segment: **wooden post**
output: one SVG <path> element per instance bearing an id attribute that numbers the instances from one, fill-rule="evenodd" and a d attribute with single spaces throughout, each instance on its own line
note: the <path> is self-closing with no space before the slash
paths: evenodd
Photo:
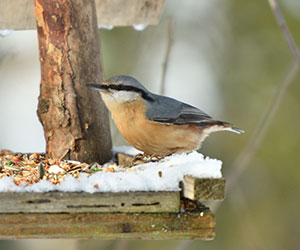
<path id="1" fill-rule="evenodd" d="M 111 139 L 107 111 L 103 102 L 97 92 L 89 90 L 86 86 L 87 83 L 100 83 L 103 79 L 103 74 L 99 44 L 99 38 L 97 26 L 97 20 L 94 0 L 35 0 L 35 13 L 37 24 L 41 70 L 41 83 L 38 109 L 37 113 L 43 126 L 46 142 L 46 152 L 48 157 L 56 159 L 69 159 L 90 162 L 96 161 L 102 163 L 111 159 Z"/>

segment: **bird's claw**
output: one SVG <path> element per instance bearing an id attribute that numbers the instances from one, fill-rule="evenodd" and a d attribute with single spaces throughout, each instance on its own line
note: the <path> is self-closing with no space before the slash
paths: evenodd
<path id="1" fill-rule="evenodd" d="M 163 156 L 155 154 L 150 154 L 152 155 L 147 154 L 143 153 L 145 154 L 138 154 L 133 158 L 132 163 L 133 166 L 137 165 L 151 162 L 155 162 L 159 161 L 164 158 Z"/>

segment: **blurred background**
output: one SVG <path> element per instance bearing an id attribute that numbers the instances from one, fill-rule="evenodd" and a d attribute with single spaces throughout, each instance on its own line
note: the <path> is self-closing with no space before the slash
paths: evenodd
<path id="1" fill-rule="evenodd" d="M 143 83 L 149 90 L 160 94 L 163 85 L 165 94 L 198 107 L 218 119 L 231 122 L 247 132 L 242 135 L 223 133 L 214 134 L 207 139 L 200 150 L 203 154 L 223 161 L 223 176 L 232 183 L 223 202 L 216 204 L 210 204 L 216 215 L 216 240 L 205 242 L 196 240 L 188 241 L 62 240 L 34 240 L 0 241 L 0 249 L 68 249 L 112 250 L 139 249 L 148 250 L 157 248 L 165 250 L 221 249 L 225 250 L 252 249 L 300 249 L 300 202 L 299 198 L 300 184 L 300 172 L 296 157 L 300 151 L 300 98 L 299 73 L 291 73 L 294 64 L 294 60 L 267 1 L 235 0 L 170 0 L 166 2 L 160 24 L 140 31 L 130 27 L 99 31 L 106 77 L 122 74 L 132 75 Z M 31 152 L 44 152 L 45 145 L 42 128 L 36 114 L 40 75 L 38 56 L 37 36 L 35 31 L 15 31 L 6 36 L 0 37 L 0 149 L 7 148 L 14 151 Z M 300 48 L 300 0 L 286 0 L 279 3 L 296 43 Z M 279 104 L 273 118 L 253 150 L 249 145 L 253 140 L 252 135 L 262 128 L 262 118 L 271 113 L 269 106 L 274 107 L 274 102 Z M 113 145 L 122 145 L 126 144 L 112 123 Z M 281 88 L 281 102 L 278 102 L 278 90 L 285 81 L 287 88 Z M 167 63 L 166 73 L 163 77 L 163 63 Z"/>

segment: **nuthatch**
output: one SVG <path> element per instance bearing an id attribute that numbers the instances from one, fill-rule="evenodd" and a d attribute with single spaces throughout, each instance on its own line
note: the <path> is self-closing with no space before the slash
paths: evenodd
<path id="1" fill-rule="evenodd" d="M 99 89 L 104 102 L 111 113 L 117 127 L 122 135 L 129 144 L 149 155 L 160 155 L 165 156 L 174 153 L 188 152 L 199 149 L 202 143 L 207 136 L 214 132 L 223 131 L 231 131 L 239 134 L 244 131 L 234 127 L 229 123 L 212 119 L 209 115 L 195 107 L 168 97 L 154 94 L 149 91 L 139 82 L 135 79 L 129 76 L 114 76 L 105 81 L 100 84 L 88 84 L 88 86 Z"/>

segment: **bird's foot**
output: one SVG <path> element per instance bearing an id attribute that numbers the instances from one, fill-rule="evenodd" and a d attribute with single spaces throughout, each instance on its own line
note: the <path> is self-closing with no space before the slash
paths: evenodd
<path id="1" fill-rule="evenodd" d="M 132 163 L 133 166 L 141 164 L 143 164 L 151 162 L 155 162 L 159 161 L 165 157 L 157 154 L 150 154 L 152 155 L 147 154 L 143 153 L 145 154 L 138 154 L 133 158 Z"/>

